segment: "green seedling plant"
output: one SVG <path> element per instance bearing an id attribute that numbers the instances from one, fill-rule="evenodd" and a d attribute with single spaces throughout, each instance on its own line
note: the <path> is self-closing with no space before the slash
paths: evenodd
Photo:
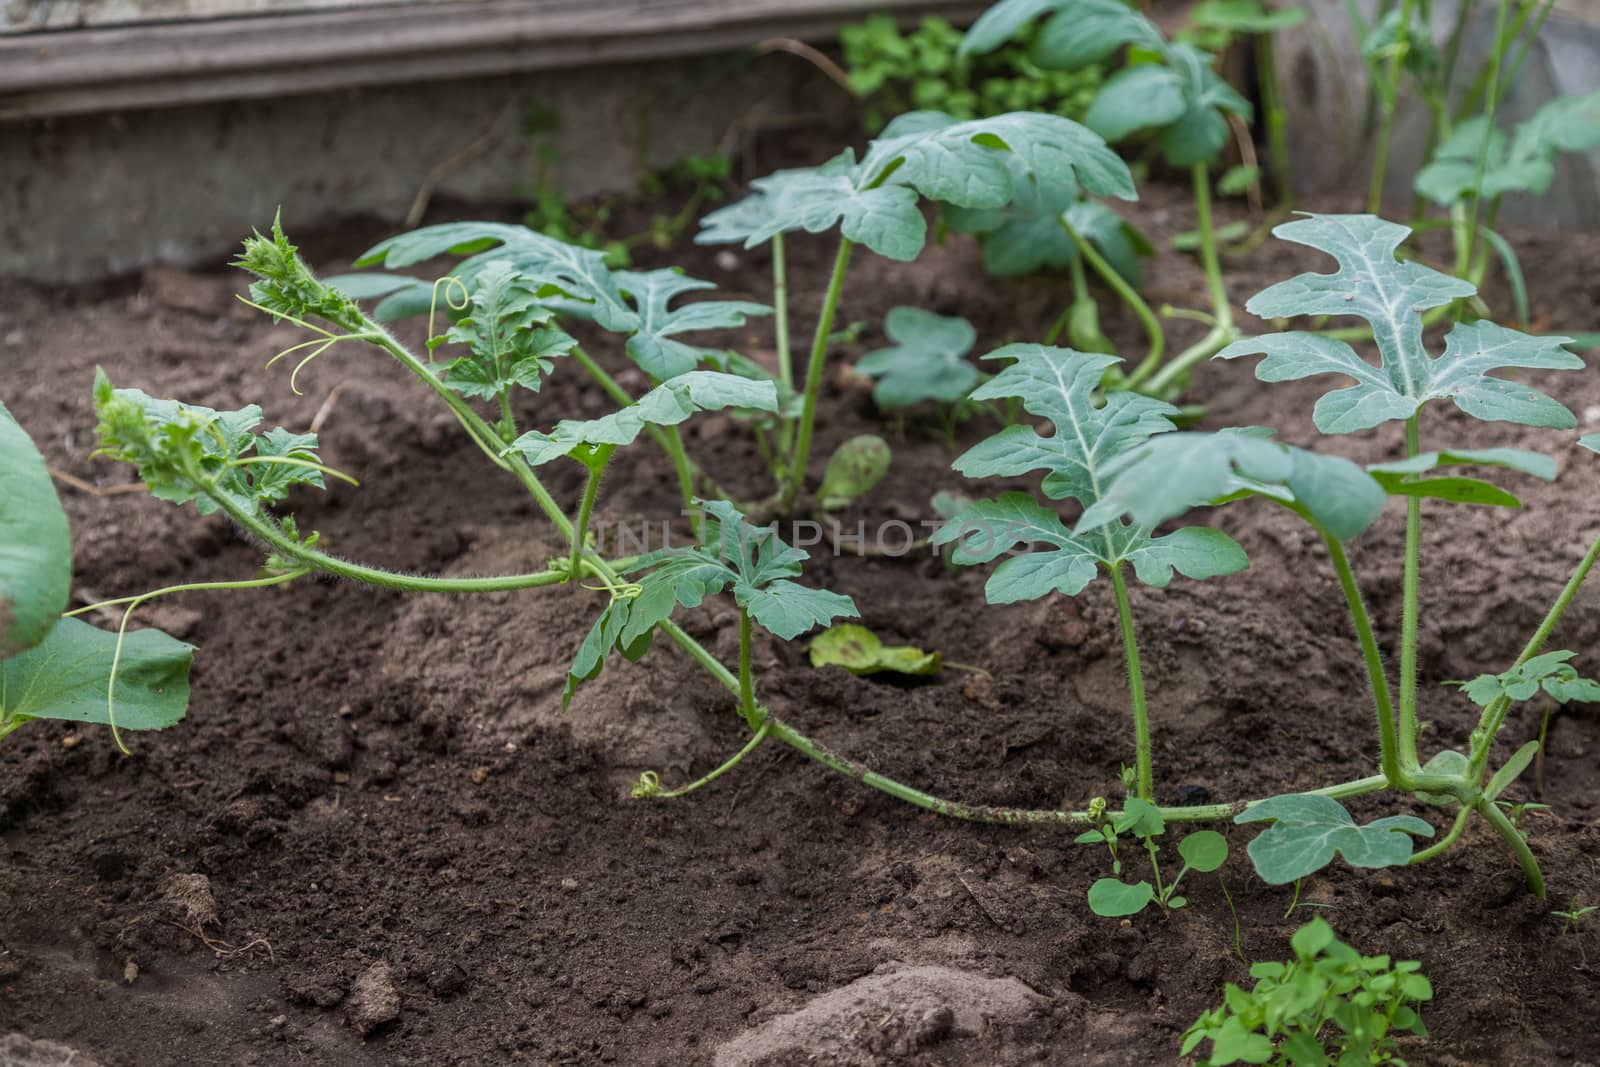
<path id="1" fill-rule="evenodd" d="M 1326 922 L 1318 917 L 1295 932 L 1290 941 L 1295 958 L 1287 963 L 1263 962 L 1251 966 L 1252 987 L 1247 990 L 1228 982 L 1222 1004 L 1200 1016 L 1184 1034 L 1180 1054 L 1197 1057 L 1202 1044 L 1210 1041 L 1209 1053 L 1196 1060 L 1204 1067 L 1242 1063 L 1294 1067 L 1313 1067 L 1391 1064 L 1404 1067 L 1397 1038 L 1405 1034 L 1428 1037 L 1417 1008 L 1433 998 L 1433 988 L 1417 961 L 1392 961 L 1388 955 L 1365 956 L 1340 940 Z"/>
<path id="2" fill-rule="evenodd" d="M 156 629 L 126 630 L 133 608 L 156 593 L 67 612 L 73 574 L 69 523 L 42 455 L 5 406 L 0 404 L 0 599 L 0 739 L 39 719 L 107 725 L 121 746 L 120 730 L 163 729 L 181 720 L 187 709 L 192 647 Z M 128 603 L 117 632 L 106 631 L 71 616 Z"/>
<path id="3" fill-rule="evenodd" d="M 1221 868 L 1228 856 L 1227 840 L 1220 834 L 1209 830 L 1192 831 L 1179 842 L 1178 850 L 1183 866 L 1169 882 L 1163 880 L 1159 863 L 1159 838 L 1166 832 L 1166 823 L 1159 809 L 1152 804 L 1135 796 L 1129 797 L 1120 813 L 1076 838 L 1079 844 L 1105 844 L 1110 852 L 1116 877 L 1100 878 L 1088 890 L 1088 902 L 1092 911 L 1104 917 L 1117 918 L 1135 915 L 1153 903 L 1165 913 L 1187 906 L 1187 900 L 1175 891 L 1188 872 L 1211 873 Z M 1136 839 L 1148 854 L 1153 881 L 1126 882 L 1121 879 L 1122 865 L 1119 841 L 1123 834 Z M 1105 809 L 1103 800 L 1091 804 L 1091 810 Z"/>
<path id="4" fill-rule="evenodd" d="M 839 227 L 841 236 L 816 326 L 801 393 L 804 402 L 793 435 L 780 440 L 777 503 L 784 511 L 793 507 L 805 485 L 819 395 L 835 318 L 856 244 L 888 258 L 904 261 L 914 259 L 927 241 L 927 225 L 918 203 L 925 201 L 967 209 L 1002 208 L 1033 188 L 1046 195 L 1063 188 L 1129 199 L 1135 196 L 1129 168 L 1095 134 L 1060 116 L 1018 113 L 962 122 L 942 113 L 913 112 L 894 119 L 858 160 L 850 149 L 817 167 L 778 172 L 753 184 L 754 194 L 705 217 L 698 243 L 740 243 L 751 249 L 793 232 L 823 233 Z M 789 358 L 779 335 L 779 375 L 783 385 L 792 385 Z M 773 243 L 775 271 L 783 257 L 782 244 Z"/>
<path id="5" fill-rule="evenodd" d="M 1511 194 L 1545 195 L 1554 179 L 1556 160 L 1563 153 L 1588 151 L 1600 146 L 1600 92 L 1582 96 L 1561 97 L 1548 102 L 1507 137 L 1485 113 L 1458 123 L 1440 143 L 1429 162 L 1413 178 L 1417 195 L 1448 211 L 1456 249 L 1455 274 L 1481 281 L 1491 250 L 1499 256 L 1511 286 L 1518 321 L 1528 322 L 1527 291 L 1521 267 L 1509 243 L 1495 230 L 1504 197 Z"/>
<path id="6" fill-rule="evenodd" d="M 880 411 L 897 414 L 921 405 L 932 405 L 939 414 L 947 446 L 953 448 L 958 424 L 981 409 L 967 396 L 983 377 L 977 367 L 966 358 L 976 341 L 976 331 L 965 318 L 941 315 L 913 307 L 895 307 L 885 317 L 884 332 L 893 345 L 864 354 L 855 364 L 855 371 L 874 380 L 873 399 Z"/>
<path id="7" fill-rule="evenodd" d="M 1600 906 L 1592 905 L 1582 905 L 1579 897 L 1574 897 L 1569 903 L 1565 910 L 1552 910 L 1551 917 L 1562 921 L 1562 934 L 1575 933 L 1581 933 L 1585 927 L 1589 916 L 1599 910 Z"/>
<path id="8" fill-rule="evenodd" d="M 1126 64 L 1104 82 L 1085 116 L 1084 124 L 1113 144 L 1138 133 L 1149 133 L 1167 164 L 1190 173 L 1197 218 L 1199 248 L 1212 305 L 1209 313 L 1198 313 L 1211 327 L 1201 340 L 1164 362 L 1164 337 L 1158 340 L 1159 322 L 1143 313 L 1151 349 L 1120 385 L 1169 399 L 1181 392 L 1193 368 L 1237 336 L 1221 268 L 1211 210 L 1212 168 L 1231 135 L 1230 116 L 1249 121 L 1252 105 L 1214 72 L 1213 56 L 1184 41 L 1169 41 L 1149 18 L 1118 0 L 1001 0 L 973 25 L 961 47 L 966 54 L 984 54 L 1007 43 L 1043 16 L 1032 50 L 1033 59 L 1043 67 L 1069 70 L 1106 62 L 1125 51 Z"/>

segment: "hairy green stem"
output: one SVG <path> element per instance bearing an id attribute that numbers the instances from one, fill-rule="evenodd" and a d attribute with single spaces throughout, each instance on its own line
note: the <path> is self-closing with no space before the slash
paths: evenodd
<path id="1" fill-rule="evenodd" d="M 832 272 L 818 319 L 808 362 L 802 411 L 794 448 L 788 459 L 789 466 L 779 500 L 785 508 L 792 506 L 805 485 L 817 405 L 830 336 L 854 245 L 850 239 L 841 237 Z"/>
<path id="2" fill-rule="evenodd" d="M 567 576 L 569 580 L 581 574 L 580 560 L 586 547 L 586 537 L 601 480 L 608 464 L 617 447 L 613 445 L 602 445 L 597 447 L 591 460 L 586 463 L 588 475 L 576 520 L 573 526 Z"/>
<path id="3" fill-rule="evenodd" d="M 1400 654 L 1398 748 L 1399 763 L 1407 776 L 1418 769 L 1417 746 L 1417 680 L 1420 566 L 1420 497 L 1407 496 L 1403 582 L 1402 629 Z M 1419 417 L 1415 414 L 1406 421 L 1406 447 L 1408 458 L 1420 453 Z"/>
<path id="4" fill-rule="evenodd" d="M 1470 266 L 1477 233 L 1477 224 L 1482 204 L 1481 187 L 1487 167 L 1488 150 L 1502 87 L 1500 78 L 1501 66 L 1507 46 L 1508 13 L 1511 6 L 1510 0 L 1503 0 L 1497 7 L 1495 38 L 1487 69 L 1488 85 L 1484 116 L 1487 129 L 1476 154 L 1473 183 L 1469 190 L 1467 217 L 1468 226 L 1465 235 L 1465 263 Z"/>
<path id="5" fill-rule="evenodd" d="M 1197 364 L 1211 357 L 1237 337 L 1233 315 L 1220 265 L 1212 217 L 1209 169 L 1204 163 L 1193 166 L 1191 172 L 1202 263 L 1212 304 L 1212 329 L 1196 343 L 1185 349 L 1142 384 L 1141 391 L 1156 396 L 1167 396 L 1180 388 L 1185 375 Z"/>
<path id="6" fill-rule="evenodd" d="M 1080 255 L 1103 281 L 1133 312 L 1145 330 L 1149 344 L 1146 356 L 1128 380 L 1127 387 L 1133 389 L 1159 367 L 1164 352 L 1165 340 L 1164 332 L 1157 317 L 1133 286 L 1128 283 L 1088 240 L 1078 233 L 1063 214 L 1058 221 L 1073 241 Z"/>
<path id="7" fill-rule="evenodd" d="M 1408 862 L 1413 865 L 1421 864 L 1442 854 L 1459 840 L 1475 808 L 1469 805 L 1462 805 L 1458 810 L 1451 827 L 1444 836 L 1423 850 L 1414 852 Z"/>
<path id="8" fill-rule="evenodd" d="M 755 700 L 752 670 L 752 625 L 748 610 L 742 606 L 739 611 L 740 629 L 739 664 L 739 693 L 741 714 L 752 727 L 757 727 L 760 715 Z"/>
<path id="9" fill-rule="evenodd" d="M 1487 798 L 1480 798 L 1476 809 L 1498 833 L 1517 860 L 1522 870 L 1529 890 L 1540 899 L 1546 898 L 1546 889 L 1541 870 L 1526 840 L 1500 808 Z"/>
<path id="10" fill-rule="evenodd" d="M 1394 54 L 1389 57 L 1379 92 L 1380 117 L 1366 208 L 1370 214 L 1381 214 L 1385 178 L 1404 59 L 1410 47 L 1409 37 L 1415 0 L 1403 0 L 1401 7 L 1401 21 Z"/>
<path id="11" fill-rule="evenodd" d="M 1397 755 L 1395 717 L 1389 684 L 1368 612 L 1358 584 L 1341 542 L 1318 524 L 1312 523 L 1323 539 L 1347 602 L 1362 653 L 1373 697 L 1380 738 L 1380 760 L 1385 777 L 1398 787 L 1403 787 L 1406 777 Z"/>
<path id="12" fill-rule="evenodd" d="M 790 336 L 785 238 L 781 232 L 772 237 L 771 247 L 774 299 L 774 330 L 779 379 L 786 394 L 792 392 L 794 385 Z M 787 455 L 792 446 L 793 426 L 789 420 L 780 418 L 779 443 L 778 450 L 780 455 Z"/>
<path id="13" fill-rule="evenodd" d="M 1258 33 L 1255 38 L 1255 56 L 1258 84 L 1273 173 L 1274 185 L 1280 210 L 1292 209 L 1293 200 L 1289 172 L 1289 155 L 1287 139 L 1287 113 L 1283 103 L 1277 74 L 1274 33 Z"/>
<path id="14" fill-rule="evenodd" d="M 1153 777 L 1149 721 L 1139 654 L 1131 606 L 1121 563 L 1109 568 L 1115 592 L 1128 676 L 1128 684 L 1135 730 L 1136 758 L 1136 790 L 1138 797 L 1147 801 L 1153 801 Z"/>

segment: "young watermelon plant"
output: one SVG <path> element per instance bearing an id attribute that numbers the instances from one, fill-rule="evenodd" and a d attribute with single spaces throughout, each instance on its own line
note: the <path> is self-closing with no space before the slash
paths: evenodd
<path id="1" fill-rule="evenodd" d="M 962 45 L 963 54 L 985 54 L 1002 46 L 1043 17 L 1030 55 L 1045 69 L 1071 70 L 1106 62 L 1126 49 L 1126 65 L 1104 82 L 1086 114 L 1084 124 L 1113 144 L 1140 132 L 1151 135 L 1168 165 L 1189 172 L 1196 211 L 1199 252 L 1213 306 L 1203 317 L 1211 327 L 1204 337 L 1169 360 L 1163 361 L 1164 334 L 1148 307 L 1124 294 L 1150 334 L 1147 355 L 1118 384 L 1169 400 L 1181 392 L 1193 367 L 1214 354 L 1237 336 L 1219 257 L 1217 236 L 1211 214 L 1212 168 L 1230 137 L 1230 116 L 1247 122 L 1253 113 L 1250 103 L 1216 74 L 1211 55 L 1184 41 L 1169 41 L 1150 19 L 1119 0 L 1000 0 L 973 25 Z M 1115 288 L 1111 271 L 1100 275 Z"/>

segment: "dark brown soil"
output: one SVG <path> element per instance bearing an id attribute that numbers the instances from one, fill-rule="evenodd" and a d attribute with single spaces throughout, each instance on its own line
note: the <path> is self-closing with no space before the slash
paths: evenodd
<path id="1" fill-rule="evenodd" d="M 626 787 L 647 767 L 673 782 L 708 770 L 744 741 L 731 701 L 681 654 L 663 645 L 637 665 L 613 664 L 560 715 L 561 677 L 599 596 L 561 589 L 453 600 L 310 580 L 267 592 L 175 596 L 142 616 L 198 644 L 191 711 L 178 729 L 132 737 L 133 757 L 119 756 L 106 732 L 35 723 L 0 747 L 0 1032 L 59 1042 L 102 1064 L 826 1063 L 831 1064 L 1174 1063 L 1180 1030 L 1248 970 L 1234 950 L 1234 919 L 1216 877 L 1196 878 L 1188 910 L 1118 922 L 1092 916 L 1083 897 L 1106 857 L 1056 831 L 1019 831 L 944 820 L 870 791 L 771 743 L 715 784 L 679 801 L 635 802 Z M 95 459 L 89 377 L 103 363 L 117 382 L 222 408 L 261 401 L 270 422 L 303 429 L 326 403 L 325 457 L 363 482 L 291 502 L 341 554 L 419 572 L 492 573 L 539 565 L 560 547 L 538 515 L 400 372 L 373 353 L 336 349 L 305 372 L 299 398 L 265 358 L 300 338 L 232 302 L 233 276 L 159 271 L 92 290 L 0 292 L 3 398 L 60 472 L 110 489 L 131 475 Z M 855 597 L 868 626 L 988 670 L 902 685 L 809 668 L 802 643 L 758 645 L 762 694 L 775 710 L 838 751 L 927 790 L 971 802 L 1042 807 L 1113 793 L 1132 744 L 1109 589 L 1002 609 L 983 606 L 983 572 L 947 570 L 937 558 L 833 559 L 820 552 L 809 578 Z M 1307 882 L 1292 916 L 1289 892 L 1259 883 L 1240 854 L 1222 870 L 1247 959 L 1283 958 L 1291 930 L 1316 913 L 1364 951 L 1421 959 L 1438 995 L 1424 1013 L 1434 1040 L 1406 1049 L 1412 1064 L 1600 1063 L 1597 923 L 1566 932 L 1551 908 L 1600 903 L 1599 718 L 1582 707 L 1556 719 L 1531 841 L 1552 886 L 1548 902 L 1522 894 L 1514 865 L 1481 823 L 1446 857 L 1421 867 L 1366 873 L 1337 864 Z M 1258 797 L 1374 772 L 1377 746 L 1358 656 L 1332 574 L 1313 539 L 1273 511 L 1245 505 L 1215 516 L 1252 554 L 1244 575 L 1135 593 L 1151 691 L 1161 799 Z M 1476 709 L 1440 682 L 1507 665 L 1600 525 L 1594 461 L 1555 436 L 1432 413 L 1426 441 L 1545 447 L 1570 467 L 1554 486 L 1522 485 L 1525 511 L 1427 509 L 1422 664 L 1427 748 L 1464 744 Z M 84 600 L 254 572 L 259 554 L 226 524 L 146 497 L 65 489 Z M 895 303 L 969 315 L 985 345 L 1038 336 L 1059 308 L 1061 283 L 990 281 L 964 240 L 906 266 L 861 256 L 841 318 L 876 324 Z M 937 489 L 966 489 L 932 423 L 884 428 L 861 381 L 839 373 L 826 390 L 819 454 L 848 434 L 876 430 L 893 438 L 894 474 L 848 518 L 922 520 Z M 1599 238 L 1522 235 L 1540 329 L 1594 329 Z M 1268 423 L 1304 444 L 1319 383 L 1263 387 L 1244 362 L 1204 367 L 1194 387 L 1214 425 Z M 608 478 L 602 508 L 613 519 L 676 515 L 669 467 L 646 442 Z M 1391 511 L 1354 551 L 1388 651 L 1398 635 L 1400 518 Z M 691 422 L 689 446 L 731 490 L 752 498 L 767 489 L 749 438 L 729 419 Z M 689 250 L 684 265 L 736 296 L 768 296 L 765 255 Z M 526 411 L 537 425 L 608 408 L 571 366 Z M 1236 301 L 1315 258 L 1271 243 L 1230 273 Z M 818 239 L 791 241 L 802 335 L 833 249 Z M 1151 303 L 1202 304 L 1197 268 L 1168 254 L 1150 272 Z M 1554 640 L 1588 658 L 1600 634 L 1600 592 L 1584 591 Z M 358 224 L 307 241 L 318 264 L 338 270 L 380 232 Z M 688 629 L 730 661 L 738 628 L 724 603 L 685 614 Z M 1157 235 L 1188 228 L 1185 198 L 1157 187 L 1134 213 Z M 1539 382 L 1591 422 L 1600 419 L 1600 380 L 1568 373 Z M 1362 460 L 1397 453 L 1394 429 L 1332 442 Z M 1357 801 L 1357 813 L 1439 813 L 1405 800 Z M 1537 733 L 1537 711 L 1521 710 L 1507 729 L 1506 750 Z M 550 486 L 571 507 L 578 474 L 552 467 Z M 592 337 L 592 348 L 636 388 L 614 346 Z M 768 357 L 765 326 L 731 340 Z M 1134 324 L 1111 315 L 1111 334 L 1137 351 Z M 991 431 L 980 419 L 962 427 L 965 443 Z"/>

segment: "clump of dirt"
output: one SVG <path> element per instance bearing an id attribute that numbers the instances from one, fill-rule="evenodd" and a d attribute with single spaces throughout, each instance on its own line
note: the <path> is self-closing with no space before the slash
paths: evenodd
<path id="1" fill-rule="evenodd" d="M 1564 930 L 1551 908 L 1594 902 L 1600 719 L 1578 706 L 1553 719 L 1540 811 L 1523 824 L 1552 884 L 1550 902 L 1529 898 L 1493 835 L 1477 825 L 1447 856 L 1421 867 L 1365 873 L 1334 865 L 1291 893 L 1255 881 L 1230 828 L 1236 860 L 1185 885 L 1189 908 L 1117 924 L 1090 915 L 1083 894 L 1109 860 L 1062 835 L 942 821 L 768 744 L 715 784 L 674 802 L 630 801 L 626 786 L 645 768 L 673 783 L 712 768 L 746 740 L 728 696 L 671 647 L 610 666 L 560 713 L 565 668 L 604 595 L 581 587 L 455 599 L 310 580 L 256 593 L 173 597 L 162 620 L 199 645 L 188 720 L 119 754 L 104 733 L 36 722 L 0 747 L 0 1029 L 15 1048 L 56 1041 L 102 1063 L 853 1063 L 1172 1062 L 1182 1030 L 1255 960 L 1280 958 L 1312 906 L 1360 949 L 1422 960 L 1438 995 L 1423 1013 L 1434 1038 L 1405 1048 L 1410 1063 L 1569 1063 L 1600 1058 L 1593 929 Z M 231 274 L 154 272 L 94 288 L 0 291 L 7 403 L 57 469 L 94 489 L 66 488 L 80 600 L 254 573 L 260 555 L 225 522 L 121 490 L 131 473 L 92 459 L 91 370 L 104 363 L 115 382 L 222 408 L 262 402 L 269 422 L 302 430 L 320 417 L 325 459 L 363 482 L 294 496 L 292 509 L 338 553 L 396 569 L 465 575 L 541 566 L 561 548 L 534 508 L 379 355 L 339 349 L 306 368 L 298 398 L 264 359 L 300 338 L 236 304 Z M 851 595 L 877 633 L 985 669 L 906 684 L 809 668 L 802 643 L 758 642 L 763 699 L 832 749 L 929 791 L 974 803 L 1045 807 L 1113 793 L 1131 746 L 1113 600 L 1102 583 L 1078 598 L 987 608 L 979 571 L 951 569 L 934 553 L 864 560 L 816 549 L 806 579 Z M 1253 797 L 1373 773 L 1377 746 L 1360 658 L 1321 547 L 1289 518 L 1263 505 L 1195 515 L 1236 535 L 1254 562 L 1241 576 L 1136 591 L 1162 800 Z M 1593 463 L 1559 436 L 1475 423 L 1443 410 L 1424 420 L 1426 442 L 1553 449 L 1566 469 L 1553 486 L 1518 483 L 1522 511 L 1427 508 L 1422 663 L 1426 749 L 1464 744 L 1476 710 L 1443 681 L 1504 668 L 1600 526 L 1600 499 L 1578 491 Z M 889 307 L 912 304 L 973 319 L 983 347 L 1041 335 L 1066 298 L 1060 280 L 991 281 L 963 238 L 908 266 L 861 256 L 840 317 L 869 324 L 840 365 L 870 346 Z M 882 432 L 895 449 L 893 474 L 843 521 L 922 520 L 938 490 L 984 491 L 958 478 L 935 420 L 880 420 L 864 383 L 843 371 L 828 381 L 817 455 L 856 432 Z M 1201 367 L 1193 387 L 1211 425 L 1270 424 L 1296 444 L 1315 440 L 1308 416 L 1322 382 L 1263 387 L 1244 363 Z M 1593 329 L 1600 304 L 1587 272 L 1600 238 L 1517 235 L 1541 330 Z M 1391 512 L 1352 548 L 1388 657 L 1398 645 L 1402 521 Z M 644 442 L 607 479 L 601 505 L 610 519 L 677 519 L 670 464 Z M 735 423 L 708 418 L 687 424 L 689 446 L 728 489 L 753 500 L 770 488 L 753 445 Z M 770 296 L 765 252 L 688 251 L 682 263 L 735 299 Z M 604 413 L 610 403 L 568 366 L 517 414 L 527 426 Z M 1308 251 L 1272 243 L 1230 269 L 1235 300 L 1316 261 Z M 1167 253 L 1148 270 L 1152 303 L 1203 304 L 1201 277 L 1191 260 Z M 816 306 L 832 250 L 825 239 L 790 241 L 797 310 Z M 1553 640 L 1584 655 L 1600 640 L 1600 594 L 1585 589 Z M 687 629 L 726 661 L 738 638 L 733 614 L 714 602 L 682 616 Z M 1133 214 L 1159 240 L 1193 224 L 1185 199 L 1156 187 Z M 1600 419 L 1600 381 L 1582 374 L 1532 376 L 1591 424 Z M 358 224 L 304 241 L 331 272 L 382 234 Z M 1403 443 L 1394 428 L 1320 444 L 1363 460 L 1395 456 Z M 584 340 L 629 389 L 644 385 L 611 341 Z M 1498 758 L 1539 731 L 1539 708 L 1517 711 Z M 550 466 L 548 485 L 565 507 L 576 503 L 581 471 Z M 1355 813 L 1439 815 L 1414 802 L 1364 797 Z M 758 322 L 725 342 L 770 359 L 769 327 Z M 1138 351 L 1138 324 L 1107 306 L 1111 337 Z M 960 448 L 993 430 L 980 418 L 960 427 Z"/>

